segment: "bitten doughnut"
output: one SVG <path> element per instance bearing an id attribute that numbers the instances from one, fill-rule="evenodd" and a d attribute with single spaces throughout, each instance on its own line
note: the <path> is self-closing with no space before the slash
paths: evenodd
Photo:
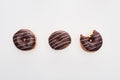
<path id="1" fill-rule="evenodd" d="M 61 50 L 67 47 L 71 42 L 71 38 L 69 34 L 67 32 L 63 31 L 56 31 L 50 35 L 49 40 L 49 44 L 51 47 L 52 48 L 56 50 Z"/>
<path id="2" fill-rule="evenodd" d="M 18 49 L 26 51 L 26 50 L 30 50 L 34 48 L 36 43 L 36 39 L 34 34 L 32 33 L 33 32 L 27 29 L 22 29 L 20 30 L 15 33 L 13 37 L 13 41 L 15 45 Z"/>
<path id="3" fill-rule="evenodd" d="M 80 41 L 83 49 L 89 51 L 96 51 L 100 49 L 103 43 L 103 40 L 101 34 L 95 30 L 93 30 L 93 32 L 90 36 L 86 36 L 80 35 Z"/>

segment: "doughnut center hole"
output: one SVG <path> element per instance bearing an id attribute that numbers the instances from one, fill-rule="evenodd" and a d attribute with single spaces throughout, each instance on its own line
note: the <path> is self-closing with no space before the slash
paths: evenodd
<path id="1" fill-rule="evenodd" d="M 22 38 L 22 41 L 25 42 L 27 41 L 27 38 L 23 37 L 25 38 Z"/>
<path id="2" fill-rule="evenodd" d="M 88 40 L 91 42 L 92 42 L 92 39 Z"/>
<path id="3" fill-rule="evenodd" d="M 60 41 L 61 41 L 60 37 L 59 37 L 55 40 Z"/>
<path id="4" fill-rule="evenodd" d="M 94 38 L 90 37 L 89 40 L 89 42 L 93 42 L 94 40 Z"/>

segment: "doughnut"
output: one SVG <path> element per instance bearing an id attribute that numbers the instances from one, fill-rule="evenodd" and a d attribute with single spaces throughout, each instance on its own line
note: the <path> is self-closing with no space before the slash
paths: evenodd
<path id="1" fill-rule="evenodd" d="M 84 50 L 92 52 L 90 51 L 96 51 L 100 49 L 103 43 L 103 40 L 101 34 L 95 30 L 94 29 L 92 34 L 88 36 L 83 36 L 81 33 L 80 37 L 80 41 L 81 45 Z"/>
<path id="2" fill-rule="evenodd" d="M 49 44 L 51 47 L 52 48 L 55 50 L 61 50 L 67 47 L 71 42 L 71 38 L 69 34 L 65 31 L 59 30 L 60 31 L 56 31 L 51 34 L 48 41 L 49 41 Z"/>
<path id="3" fill-rule="evenodd" d="M 15 33 L 13 37 L 13 41 L 16 47 L 21 50 L 25 51 L 33 49 L 35 47 L 36 41 L 35 34 L 34 36 L 33 32 L 27 29 L 21 29 Z"/>

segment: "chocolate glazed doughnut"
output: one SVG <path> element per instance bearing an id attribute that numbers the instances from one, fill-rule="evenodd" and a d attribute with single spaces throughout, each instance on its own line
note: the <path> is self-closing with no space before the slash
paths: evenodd
<path id="1" fill-rule="evenodd" d="M 49 38 L 49 44 L 51 47 L 52 48 L 56 50 L 61 50 L 67 47 L 71 42 L 71 38 L 69 34 L 67 32 L 63 31 L 57 31 L 53 33 L 52 33 Z"/>
<path id="2" fill-rule="evenodd" d="M 13 41 L 15 45 L 18 49 L 26 51 L 26 50 L 30 50 L 34 48 L 36 43 L 36 39 L 34 34 L 32 33 L 33 32 L 27 29 L 22 29 L 20 30 L 15 33 L 13 37 Z"/>
<path id="3" fill-rule="evenodd" d="M 96 51 L 100 49 L 103 43 L 103 41 L 102 37 L 99 32 L 98 32 L 95 30 L 93 30 L 93 32 L 90 36 L 86 36 L 80 35 L 80 41 L 83 49 L 89 51 Z"/>

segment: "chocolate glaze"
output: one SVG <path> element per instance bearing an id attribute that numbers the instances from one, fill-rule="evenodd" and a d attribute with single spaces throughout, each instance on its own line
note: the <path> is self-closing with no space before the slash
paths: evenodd
<path id="1" fill-rule="evenodd" d="M 51 47 L 52 48 L 56 50 L 60 50 L 66 48 L 71 42 L 71 38 L 69 34 L 67 32 L 63 31 L 57 31 L 53 33 L 52 33 L 49 38 L 49 44 Z"/>
<path id="2" fill-rule="evenodd" d="M 15 45 L 18 49 L 26 51 L 26 50 L 30 50 L 34 48 L 36 43 L 36 39 L 34 34 L 32 33 L 33 32 L 27 29 L 22 29 L 20 30 L 15 33 L 13 37 L 13 41 Z"/>
<path id="3" fill-rule="evenodd" d="M 88 51 L 96 51 L 100 49 L 103 43 L 103 41 L 102 37 L 99 32 L 98 32 L 95 30 L 93 30 L 93 32 L 89 37 L 87 36 L 88 37 L 81 35 L 80 36 L 80 41 L 83 48 L 84 49 Z"/>

